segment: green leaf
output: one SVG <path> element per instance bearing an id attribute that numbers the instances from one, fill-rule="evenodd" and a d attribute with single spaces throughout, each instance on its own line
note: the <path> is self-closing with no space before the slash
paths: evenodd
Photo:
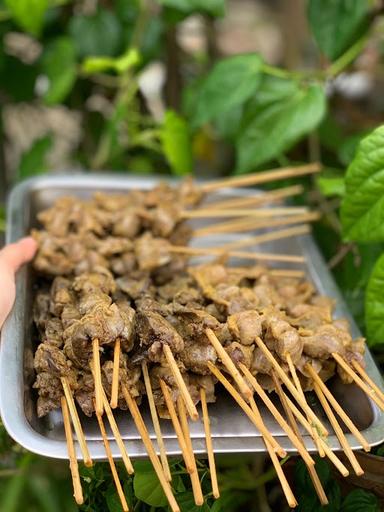
<path id="1" fill-rule="evenodd" d="M 342 54 L 355 40 L 359 38 L 368 27 L 368 15 L 370 7 L 370 2 L 363 0 L 309 0 L 308 11 L 308 16 L 311 29 L 318 45 L 323 53 L 333 61 Z"/>
<path id="2" fill-rule="evenodd" d="M 209 506 L 205 503 L 201 506 L 195 505 L 193 494 L 190 490 L 177 495 L 177 500 L 180 507 L 181 512 L 209 512 L 210 510 Z"/>
<path id="3" fill-rule="evenodd" d="M 123 512 L 123 509 L 118 495 L 116 489 L 114 485 L 110 485 L 112 486 L 109 486 L 105 495 L 105 498 L 108 509 L 109 512 Z"/>
<path id="4" fill-rule="evenodd" d="M 269 161 L 287 150 L 302 137 L 316 128 L 325 114 L 326 104 L 324 89 L 319 85 L 314 84 L 307 87 L 296 86 L 295 93 L 281 101 L 260 104 L 256 102 L 246 116 L 247 120 L 241 129 L 236 143 L 237 157 L 237 173 L 243 173 L 249 172 L 259 165 Z"/>
<path id="5" fill-rule="evenodd" d="M 81 15 L 71 18 L 69 24 L 69 33 L 73 39 L 77 54 L 82 58 L 89 56 L 111 56 L 116 55 L 120 48 L 122 33 L 122 27 L 117 17 L 113 12 L 103 9 L 99 9 L 96 13 L 90 16 Z"/>
<path id="6" fill-rule="evenodd" d="M 380 256 L 375 265 L 367 285 L 365 299 L 365 318 L 368 344 L 372 346 L 384 344 L 384 292 L 384 254 Z"/>
<path id="7" fill-rule="evenodd" d="M 341 206 L 341 220 L 345 239 L 357 241 L 365 243 L 384 240 L 384 125 L 375 130 L 360 142 L 355 158 L 348 168 L 346 175 L 346 193 Z"/>
<path id="8" fill-rule="evenodd" d="M 36 175 L 44 173 L 46 170 L 46 165 L 45 161 L 47 153 L 51 149 L 53 142 L 52 135 L 47 135 L 39 139 L 35 140 L 29 149 L 23 153 L 19 166 L 19 175 L 20 179 L 24 179 Z"/>
<path id="9" fill-rule="evenodd" d="M 48 7 L 48 0 L 5 0 L 5 4 L 8 8 L 15 22 L 23 29 L 35 36 L 39 36 L 43 25 L 44 17 L 46 11 Z"/>
<path id="10" fill-rule="evenodd" d="M 369 492 L 362 489 L 355 489 L 349 493 L 344 500 L 341 507 L 341 512 L 380 512 L 381 508 L 378 501 L 377 497 L 373 494 Z"/>
<path id="11" fill-rule="evenodd" d="M 343 197 L 345 193 L 345 183 L 344 176 L 337 172 L 333 170 L 322 171 L 322 173 L 316 177 L 316 183 L 319 189 L 324 196 L 329 197 L 335 197 L 333 196 Z"/>
<path id="12" fill-rule="evenodd" d="M 260 72 L 262 61 L 258 54 L 247 54 L 227 58 L 217 63 L 207 77 L 201 84 L 195 98 L 196 102 L 194 112 L 192 116 L 192 123 L 195 128 L 242 104 L 254 94 L 258 87 L 260 82 L 261 76 Z"/>
<path id="13" fill-rule="evenodd" d="M 136 497 L 149 505 L 156 507 L 162 507 L 167 504 L 167 500 L 154 469 L 151 465 L 142 465 L 141 462 L 148 462 L 139 460 L 140 464 L 135 463 L 135 471 L 133 484 Z"/>
<path id="14" fill-rule="evenodd" d="M 160 136 L 164 153 L 169 163 L 174 174 L 179 175 L 183 175 L 191 173 L 193 164 L 192 159 L 191 139 L 188 126 L 185 120 L 173 111 L 167 111 L 164 119 L 164 123 L 161 129 L 161 134 Z"/>
<path id="15" fill-rule="evenodd" d="M 139 52 L 135 49 L 129 49 L 126 53 L 121 56 L 117 58 L 105 57 L 89 57 L 83 62 L 82 67 L 82 71 L 86 74 L 100 73 L 112 70 L 118 72 L 116 73 L 121 74 L 140 63 L 140 56 Z"/>
<path id="16" fill-rule="evenodd" d="M 185 13 L 191 13 L 195 11 L 201 11 L 206 12 L 214 16 L 223 16 L 225 11 L 225 0 L 158 0 L 161 5 L 171 8 L 179 10 Z"/>
<path id="17" fill-rule="evenodd" d="M 49 80 L 49 86 L 44 95 L 44 100 L 46 104 L 51 105 L 57 103 L 61 103 L 67 96 L 71 90 L 76 80 L 76 64 L 75 49 L 71 39 L 65 35 L 56 39 L 46 47 L 42 60 L 42 70 Z"/>

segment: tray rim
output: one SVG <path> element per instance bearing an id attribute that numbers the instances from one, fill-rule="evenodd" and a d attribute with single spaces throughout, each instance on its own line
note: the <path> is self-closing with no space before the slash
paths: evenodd
<path id="1" fill-rule="evenodd" d="M 15 300 L 15 305 L 2 330 L 0 346 L 0 412 L 5 428 L 13 439 L 30 451 L 47 457 L 63 459 L 68 459 L 65 441 L 49 438 L 34 430 L 25 416 L 23 400 L 17 400 L 17 390 L 11 390 L 10 394 L 1 391 L 12 386 L 12 371 L 17 370 L 12 344 L 8 332 L 12 333 L 12 325 L 21 320 Z M 153 176 L 90 174 L 69 171 L 64 175 L 39 176 L 23 181 L 15 186 L 8 197 L 6 243 L 11 243 L 23 235 L 23 216 L 26 212 L 17 210 L 16 205 L 22 205 L 31 191 L 50 187 L 67 185 L 72 189 L 75 183 L 77 190 L 93 187 L 118 190 L 119 185 L 130 183 L 131 187 L 125 187 L 121 190 L 136 186 L 148 188 L 161 181 L 176 183 L 180 179 L 163 176 Z M 350 323 L 352 332 L 355 337 L 361 335 L 332 277 L 318 248 L 310 235 L 296 237 L 302 250 L 312 255 L 308 266 L 310 277 L 315 281 L 322 272 L 322 279 L 326 281 L 327 293 L 330 290 Z M 229 439 L 238 444 L 240 453 L 265 452 L 265 448 L 259 435 L 240 438 L 213 438 L 216 453 L 231 453 L 234 451 L 227 448 Z M 372 447 L 384 441 L 384 415 L 370 399 L 374 416 L 372 425 L 363 431 Z M 372 376 L 384 390 L 384 384 L 382 378 L 367 347 L 366 355 L 367 365 Z M 90 452 L 95 460 L 105 459 L 105 455 L 101 440 L 89 441 Z M 133 457 L 145 457 L 141 441 L 125 439 L 126 446 L 134 446 L 130 451 Z M 16 280 L 17 298 L 25 278 L 26 267 L 18 273 Z M 180 453 L 173 439 L 166 440 L 170 455 L 179 455 Z M 201 438 L 193 438 L 193 443 L 197 454 L 205 453 L 205 448 L 201 448 Z M 285 436 L 281 435 L 279 440 L 289 452 L 296 452 Z M 353 449 L 360 448 L 351 434 L 347 434 L 347 438 Z M 310 451 L 315 448 L 309 436 L 304 436 L 305 444 Z M 258 189 L 244 188 L 240 189 L 244 193 L 258 193 Z M 12 423 L 9 406 L 16 415 L 18 422 Z M 19 387 L 18 391 L 22 397 L 24 390 Z M 339 449 L 338 445 L 330 447 L 335 450 Z M 77 446 L 77 452 L 80 459 L 80 454 Z M 120 456 L 115 448 L 116 456 Z"/>

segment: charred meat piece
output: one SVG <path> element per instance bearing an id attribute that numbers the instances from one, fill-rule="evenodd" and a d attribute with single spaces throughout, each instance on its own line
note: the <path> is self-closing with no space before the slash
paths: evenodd
<path id="1" fill-rule="evenodd" d="M 146 311 L 137 311 L 136 316 L 136 331 L 142 346 L 150 345 L 148 352 L 148 356 L 150 360 L 156 362 L 161 358 L 163 344 L 168 344 L 174 354 L 180 352 L 184 349 L 184 343 L 182 338 L 175 328 L 164 318 L 156 312 Z"/>
<path id="2" fill-rule="evenodd" d="M 237 342 L 233 342 L 224 348 L 236 366 L 240 363 L 244 364 L 248 368 L 250 368 L 252 363 L 254 346 L 245 346 Z"/>
<path id="3" fill-rule="evenodd" d="M 37 348 L 34 359 L 34 366 L 37 373 L 45 372 L 58 377 L 65 376 L 69 374 L 71 370 L 71 366 L 64 353 L 53 344 L 41 343 Z"/>
<path id="4" fill-rule="evenodd" d="M 149 271 L 162 266 L 170 262 L 172 258 L 171 254 L 169 251 L 169 242 L 161 238 L 155 238 L 148 232 L 136 239 L 134 248 L 137 261 L 140 270 Z"/>
<path id="5" fill-rule="evenodd" d="M 75 398 L 77 402 L 85 415 L 92 416 L 94 409 L 95 392 L 94 389 L 94 381 L 93 376 L 90 371 L 83 370 L 79 372 L 78 384 L 78 388 L 75 393 Z"/>
<path id="6" fill-rule="evenodd" d="M 184 350 L 180 353 L 179 357 L 186 369 L 200 375 L 209 375 L 210 372 L 207 366 L 208 361 L 214 364 L 218 358 L 216 352 L 212 345 L 204 343 L 197 343 L 193 341 L 186 341 Z"/>
<path id="7" fill-rule="evenodd" d="M 249 310 L 236 313 L 228 317 L 227 321 L 229 329 L 233 336 L 243 345 L 250 345 L 254 343 L 256 338 L 261 336 L 262 332 L 262 317 L 256 310 Z"/>
<path id="8" fill-rule="evenodd" d="M 331 324 L 326 324 L 317 328 L 316 332 L 311 336 L 302 336 L 301 340 L 303 344 L 303 352 L 313 358 L 324 359 L 330 358 L 334 352 L 343 356 L 345 353 L 345 346 L 350 345 L 351 338 L 349 334 Z"/>
<path id="9" fill-rule="evenodd" d="M 260 348 L 256 347 L 253 352 L 253 354 L 251 366 L 251 370 L 253 374 L 263 373 L 265 374 L 269 374 L 273 368 L 272 364 L 270 362 L 266 357 Z"/>
<path id="10" fill-rule="evenodd" d="M 303 350 L 303 342 L 297 330 L 293 327 L 285 320 L 281 316 L 278 312 L 266 312 L 263 316 L 263 327 L 265 330 L 265 341 L 268 347 L 272 350 L 274 350 L 283 361 L 286 359 L 286 355 L 289 353 L 294 363 L 300 358 Z"/>

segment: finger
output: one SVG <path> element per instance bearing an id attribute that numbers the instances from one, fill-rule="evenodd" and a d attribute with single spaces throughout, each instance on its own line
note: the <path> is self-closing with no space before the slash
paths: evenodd
<path id="1" fill-rule="evenodd" d="M 18 270 L 20 266 L 32 259 L 37 249 L 37 244 L 35 240 L 31 237 L 26 237 L 13 244 L 10 244 L 2 249 L 0 252 L 0 263 L 4 263 L 6 265 L 14 272 Z"/>

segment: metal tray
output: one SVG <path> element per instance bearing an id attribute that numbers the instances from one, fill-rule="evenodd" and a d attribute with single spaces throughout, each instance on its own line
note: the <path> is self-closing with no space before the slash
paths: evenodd
<path id="1" fill-rule="evenodd" d="M 66 459 L 67 451 L 61 414 L 58 410 L 41 419 L 37 419 L 35 403 L 36 397 L 31 387 L 34 379 L 33 363 L 32 320 L 31 310 L 33 293 L 34 275 L 30 265 L 20 271 L 17 277 L 17 298 L 12 312 L 3 328 L 0 347 L 0 411 L 4 425 L 11 436 L 20 444 L 31 451 L 45 456 Z M 10 195 L 8 206 L 7 242 L 12 242 L 25 235 L 36 225 L 36 214 L 41 210 L 48 207 L 60 196 L 70 194 L 88 198 L 94 191 L 120 192 L 134 188 L 148 189 L 158 182 L 158 178 L 96 176 L 71 174 L 70 176 L 56 176 L 36 178 L 19 184 Z M 239 453 L 264 452 L 265 448 L 259 433 L 231 398 L 219 392 L 218 401 L 209 408 L 214 449 L 218 453 Z M 262 245 L 257 251 L 276 251 L 304 255 L 307 260 L 307 273 L 320 293 L 334 297 L 337 303 L 336 317 L 345 317 L 349 320 L 354 338 L 359 336 L 358 330 L 311 236 L 301 236 L 291 239 Z M 372 446 L 384 441 L 384 414 L 355 385 L 344 385 L 335 378 L 329 387 Z M 131 457 L 146 457 L 146 452 L 128 412 L 118 411 L 115 416 Z M 81 416 L 91 455 L 95 460 L 106 458 L 96 419 Z M 260 403 L 260 408 L 267 427 L 287 451 L 295 451 L 290 442 L 268 411 Z M 162 428 L 168 455 L 179 455 L 180 451 L 175 434 L 168 421 L 163 421 Z M 198 454 L 205 454 L 204 429 L 199 421 L 190 425 L 194 451 Z M 194 245 L 210 245 L 221 244 L 234 239 L 242 235 L 221 235 L 196 240 Z M 368 350 L 366 356 L 368 374 L 382 386 L 381 377 Z M 228 189 L 223 191 L 219 195 L 247 195 L 259 193 L 253 189 L 238 189 L 234 192 Z M 155 439 L 148 412 L 143 406 L 143 412 L 151 437 Z M 333 450 L 341 449 L 335 435 L 329 435 L 329 445 Z M 108 430 L 113 455 L 119 459 L 120 454 L 111 434 Z M 315 449 L 311 438 L 303 432 L 305 443 L 309 451 Z M 348 433 L 347 438 L 353 449 L 359 448 L 357 441 Z M 314 406 L 326 425 L 328 424 L 321 410 Z"/>

